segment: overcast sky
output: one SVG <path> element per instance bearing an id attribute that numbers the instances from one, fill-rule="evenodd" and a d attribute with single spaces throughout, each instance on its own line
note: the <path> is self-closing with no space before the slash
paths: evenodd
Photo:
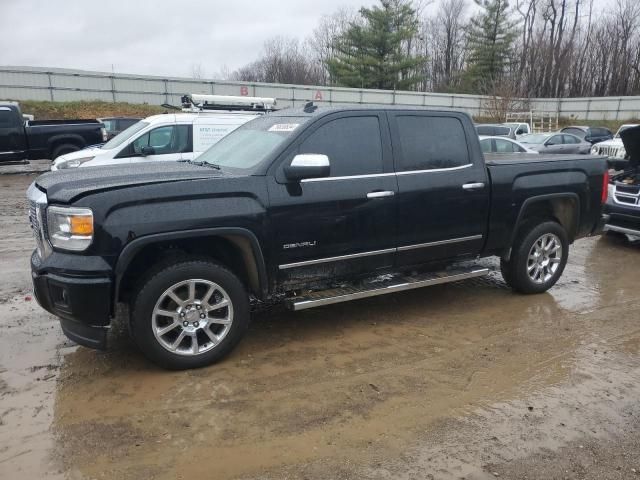
<path id="1" fill-rule="evenodd" d="M 115 72 L 183 76 L 190 76 L 193 65 L 200 64 L 206 77 L 215 76 L 225 66 L 232 71 L 255 59 L 259 54 L 264 40 L 277 35 L 305 38 L 313 29 L 322 15 L 332 13 L 341 7 L 354 8 L 375 3 L 371 0 L 107 0 L 0 0 L 0 18 L 2 22 L 2 34 L 0 38 L 0 65 L 39 66 L 111 71 L 113 65 Z M 594 0 L 600 9 L 616 0 Z"/>

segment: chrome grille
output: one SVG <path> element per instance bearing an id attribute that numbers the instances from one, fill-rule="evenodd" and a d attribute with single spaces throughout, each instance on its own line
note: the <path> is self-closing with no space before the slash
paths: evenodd
<path id="1" fill-rule="evenodd" d="M 614 197 L 615 203 L 634 206 L 640 206 L 640 186 L 619 185 L 615 185 Z"/>
<path id="2" fill-rule="evenodd" d="M 597 146 L 597 153 L 601 155 L 605 155 L 609 157 L 618 157 L 622 150 L 623 155 L 621 156 L 624 156 L 624 147 L 616 146 Z"/>
<path id="3" fill-rule="evenodd" d="M 46 221 L 44 215 L 46 209 L 47 201 L 46 194 L 37 189 L 33 183 L 27 191 L 27 196 L 29 204 L 28 218 L 35 239 L 38 256 L 41 258 L 45 258 L 50 252 L 49 246 L 46 242 L 44 235 L 44 231 L 46 228 Z"/>

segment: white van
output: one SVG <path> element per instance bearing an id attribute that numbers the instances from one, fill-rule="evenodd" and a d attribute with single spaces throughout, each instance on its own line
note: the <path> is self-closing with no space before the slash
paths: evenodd
<path id="1" fill-rule="evenodd" d="M 255 108 L 257 104 L 248 102 L 244 108 L 236 102 L 224 108 L 220 103 L 203 103 L 187 108 L 191 113 L 160 114 L 148 117 L 136 123 L 120 133 L 104 144 L 63 155 L 55 159 L 51 167 L 52 171 L 69 168 L 138 163 L 138 162 L 192 160 L 229 133 L 245 123 L 265 113 L 266 108 Z M 199 95 L 198 98 L 235 99 L 242 97 L 227 97 Z M 271 101 L 271 106 L 276 102 L 272 99 L 263 99 Z M 252 97 L 245 100 L 257 100 Z"/>

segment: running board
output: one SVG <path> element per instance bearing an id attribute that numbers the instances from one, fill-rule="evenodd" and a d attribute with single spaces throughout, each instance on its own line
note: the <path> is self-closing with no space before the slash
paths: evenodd
<path id="1" fill-rule="evenodd" d="M 490 272 L 488 268 L 471 267 L 469 268 L 459 268 L 438 272 L 431 272 L 412 275 L 385 275 L 364 281 L 356 285 L 312 292 L 307 294 L 286 299 L 284 304 L 290 309 L 296 311 L 337 303 L 392 293 L 429 286 L 453 282 L 486 275 Z"/>

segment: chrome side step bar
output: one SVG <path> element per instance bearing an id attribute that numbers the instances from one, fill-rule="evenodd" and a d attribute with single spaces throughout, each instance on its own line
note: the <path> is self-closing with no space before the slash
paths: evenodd
<path id="1" fill-rule="evenodd" d="M 432 272 L 406 276 L 383 276 L 368 280 L 355 285 L 313 292 L 302 296 L 292 297 L 285 300 L 285 305 L 290 309 L 296 311 L 332 304 L 392 293 L 429 286 L 453 282 L 486 275 L 489 273 L 489 268 L 471 267 L 469 268 L 460 268 L 438 272 Z"/>

